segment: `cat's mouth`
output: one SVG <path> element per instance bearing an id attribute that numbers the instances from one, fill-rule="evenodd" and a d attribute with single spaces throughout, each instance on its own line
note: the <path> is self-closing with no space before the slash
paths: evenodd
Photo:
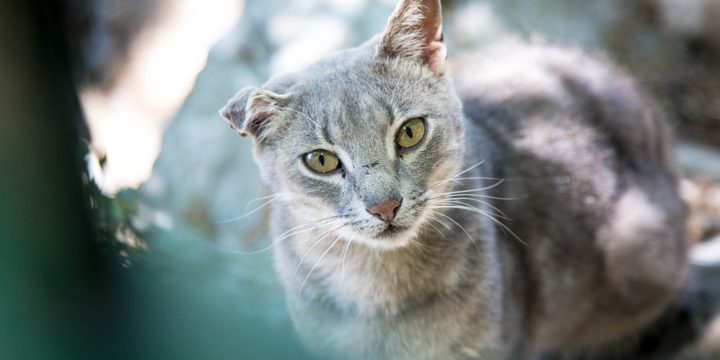
<path id="1" fill-rule="evenodd" d="M 397 236 L 397 234 L 401 233 L 408 229 L 408 227 L 395 225 L 391 224 L 389 224 L 376 236 L 379 238 L 388 238 Z"/>

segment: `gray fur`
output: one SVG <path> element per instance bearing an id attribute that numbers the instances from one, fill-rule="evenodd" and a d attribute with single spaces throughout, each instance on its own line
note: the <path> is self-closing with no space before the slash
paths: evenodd
<path id="1" fill-rule="evenodd" d="M 677 194 L 675 177 L 668 159 L 668 138 L 656 112 L 629 78 L 603 60 L 594 59 L 578 51 L 537 44 L 509 43 L 463 62 L 457 77 L 459 98 L 449 77 L 442 70 L 445 59 L 397 55 L 417 53 L 402 49 L 388 32 L 357 48 L 343 51 L 296 73 L 274 78 L 260 88 L 243 89 L 221 113 L 236 127 L 255 136 L 255 154 L 265 184 L 275 196 L 271 222 L 275 239 L 276 268 L 283 281 L 296 328 L 310 346 L 329 358 L 385 359 L 481 359 L 526 358 L 548 351 L 570 354 L 576 351 L 601 347 L 631 335 L 652 322 L 676 297 L 685 279 L 685 210 Z M 415 117 L 425 117 L 428 129 L 424 140 L 408 153 L 397 153 L 392 140 L 400 122 Z M 408 228 L 392 236 L 378 236 L 387 225 L 367 212 L 368 205 L 392 197 L 403 197 L 394 225 Z M 314 174 L 302 163 L 301 155 L 318 148 L 337 153 L 345 170 L 327 175 Z M 388 27 L 391 31 L 403 17 L 402 8 L 432 9 L 432 1 L 402 0 Z M 432 39 L 435 50 L 443 38 L 422 33 L 415 38 Z M 379 50 L 393 39 L 393 54 Z M 437 27 L 417 26 L 418 31 L 437 31 Z"/>

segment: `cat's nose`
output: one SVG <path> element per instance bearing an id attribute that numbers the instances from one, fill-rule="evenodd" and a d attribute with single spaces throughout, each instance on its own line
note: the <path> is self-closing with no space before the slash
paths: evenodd
<path id="1" fill-rule="evenodd" d="M 371 207 L 367 208 L 368 212 L 381 219 L 386 222 L 390 222 L 396 215 L 399 208 L 402 202 L 402 198 L 400 199 L 389 199 L 379 203 Z"/>

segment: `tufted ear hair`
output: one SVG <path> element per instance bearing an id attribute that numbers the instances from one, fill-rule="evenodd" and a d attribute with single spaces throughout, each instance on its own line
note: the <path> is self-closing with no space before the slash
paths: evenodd
<path id="1" fill-rule="evenodd" d="M 284 125 L 283 121 L 287 112 L 285 105 L 290 94 L 279 94 L 266 90 L 259 89 L 253 86 L 244 88 L 236 93 L 219 112 L 228 122 L 231 128 L 235 129 L 242 136 L 253 135 L 259 142 L 265 139 Z"/>
<path id="2" fill-rule="evenodd" d="M 447 52 L 442 31 L 442 21 L 440 0 L 400 0 L 387 25 L 378 49 L 378 55 L 392 58 L 401 57 L 417 61 L 428 66 L 435 74 L 442 75 L 445 69 L 445 63 Z"/>

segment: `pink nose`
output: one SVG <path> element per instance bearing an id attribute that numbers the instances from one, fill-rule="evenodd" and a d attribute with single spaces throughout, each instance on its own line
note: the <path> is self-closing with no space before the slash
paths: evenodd
<path id="1" fill-rule="evenodd" d="M 402 200 L 390 199 L 373 206 L 367 209 L 370 213 L 381 219 L 386 222 L 390 222 L 395 216 L 400 205 Z"/>

